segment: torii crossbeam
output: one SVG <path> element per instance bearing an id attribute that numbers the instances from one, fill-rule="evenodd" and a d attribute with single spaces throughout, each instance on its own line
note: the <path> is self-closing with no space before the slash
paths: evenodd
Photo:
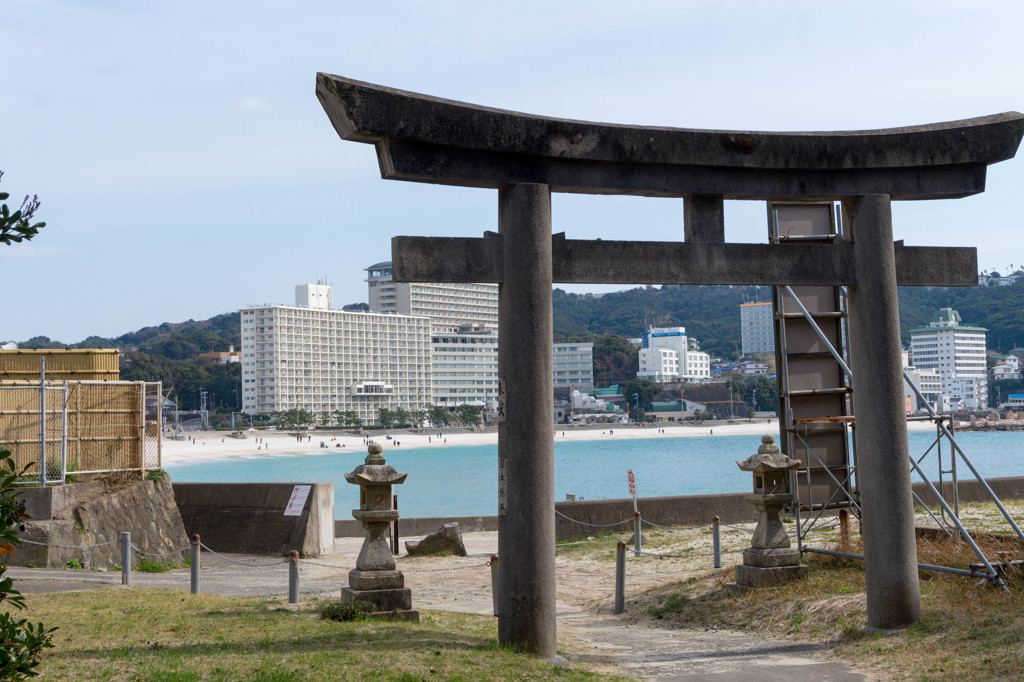
<path id="1" fill-rule="evenodd" d="M 987 165 L 1014 157 L 1024 131 L 1024 116 L 1014 112 L 961 121 L 886 130 L 816 133 L 721 131 L 616 125 L 540 117 L 446 100 L 318 73 L 316 94 L 341 138 L 376 145 L 382 178 L 498 189 L 498 231 L 476 239 L 395 237 L 392 245 L 396 281 L 499 282 L 499 476 L 504 494 L 499 503 L 500 600 L 499 637 L 501 643 L 545 657 L 555 656 L 555 620 L 552 323 L 552 282 L 782 285 L 819 284 L 848 285 L 854 394 L 872 398 L 857 401 L 858 478 L 863 514 L 869 625 L 881 628 L 901 627 L 919 620 L 920 603 L 902 383 L 897 285 L 970 286 L 976 284 L 976 249 L 908 247 L 893 241 L 890 200 L 956 198 L 983 192 Z M 550 192 L 682 197 L 684 241 L 667 243 L 570 240 L 551 232 Z M 843 202 L 846 240 L 832 245 L 787 243 L 769 245 L 724 243 L 724 199 Z"/>

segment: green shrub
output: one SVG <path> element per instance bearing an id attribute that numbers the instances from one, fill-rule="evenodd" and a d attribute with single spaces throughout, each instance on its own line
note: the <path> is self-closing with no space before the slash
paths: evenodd
<path id="1" fill-rule="evenodd" d="M 72 559 L 66 563 L 66 568 L 76 570 L 84 568 L 82 564 L 78 559 Z"/>
<path id="2" fill-rule="evenodd" d="M 349 604 L 343 604 L 339 601 L 332 601 L 325 604 L 320 610 L 320 615 L 322 619 L 344 622 L 359 621 L 363 621 L 368 620 L 370 614 L 375 610 L 373 605 L 367 602 L 361 601 L 356 601 Z"/>
<path id="3" fill-rule="evenodd" d="M 145 573 L 162 573 L 179 567 L 179 563 L 171 562 L 164 563 L 143 558 L 134 566 L 134 570 Z"/>
<path id="4" fill-rule="evenodd" d="M 165 471 L 155 469 L 147 471 L 146 476 L 147 481 L 148 480 L 160 482 L 165 477 L 166 473 Z"/>
<path id="5" fill-rule="evenodd" d="M 0 612 L 0 680 L 22 680 L 36 675 L 35 669 L 40 663 L 42 650 L 54 646 L 51 642 L 52 634 L 56 628 L 47 628 L 41 623 L 33 624 L 11 612 Z M 10 555 L 21 544 L 19 533 L 23 531 L 24 508 L 17 500 L 18 490 L 14 483 L 20 476 L 10 452 L 0 449 L 0 518 L 3 522 L 0 526 L 0 557 Z M 0 605 L 4 602 L 20 610 L 25 609 L 25 600 L 19 591 L 13 588 L 13 579 L 4 576 L 7 566 L 0 561 Z"/>

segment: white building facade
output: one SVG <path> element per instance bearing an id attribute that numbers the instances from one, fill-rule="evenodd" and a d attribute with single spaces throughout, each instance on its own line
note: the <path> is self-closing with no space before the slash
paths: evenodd
<path id="1" fill-rule="evenodd" d="M 566 343 L 555 343 L 553 347 L 553 358 L 554 386 L 555 390 L 562 388 L 574 389 L 587 393 L 594 391 L 593 353 L 593 343 L 587 342 L 568 342 Z"/>
<path id="2" fill-rule="evenodd" d="M 910 355 L 913 366 L 923 370 L 934 370 L 942 380 L 942 393 L 946 395 L 952 408 L 983 409 L 987 407 L 986 329 L 963 324 L 958 312 L 949 308 L 943 308 L 936 313 L 929 325 L 910 330 L 911 343 Z"/>
<path id="3" fill-rule="evenodd" d="M 756 303 L 758 302 L 740 304 L 741 350 L 743 357 L 750 357 L 758 355 L 774 354 L 775 350 L 773 306 L 772 302 Z"/>
<path id="4" fill-rule="evenodd" d="M 452 409 L 463 404 L 486 406 L 497 401 L 498 385 L 498 338 L 496 333 L 444 333 L 436 332 L 431 335 L 431 358 L 432 404 Z"/>
<path id="5" fill-rule="evenodd" d="M 684 327 L 670 327 L 662 328 L 650 327 L 644 336 L 643 345 L 639 352 L 639 370 L 637 376 L 661 383 L 674 381 L 697 382 L 710 380 L 710 357 L 700 349 L 696 341 L 687 337 Z"/>
<path id="6" fill-rule="evenodd" d="M 242 410 L 250 414 L 265 414 L 293 409 L 307 410 L 317 417 L 339 411 L 355 411 L 365 423 L 377 423 L 380 407 L 422 410 L 431 404 L 430 319 L 423 317 L 361 313 L 306 306 L 263 305 L 241 309 L 242 359 Z M 300 293 L 299 299 L 323 305 L 325 300 L 318 296 L 303 299 Z"/>
<path id="7" fill-rule="evenodd" d="M 457 333 L 466 326 L 496 331 L 498 327 L 498 285 L 490 283 L 397 283 L 392 280 L 392 261 L 384 261 L 366 268 L 368 291 L 368 304 L 371 313 L 392 313 L 429 317 L 434 330 L 443 333 Z"/>

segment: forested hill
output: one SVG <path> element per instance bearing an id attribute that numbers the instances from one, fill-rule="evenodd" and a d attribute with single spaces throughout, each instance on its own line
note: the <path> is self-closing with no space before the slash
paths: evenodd
<path id="1" fill-rule="evenodd" d="M 610 333 L 626 337 L 640 337 L 646 324 L 657 326 L 684 326 L 688 334 L 699 341 L 702 349 L 714 356 L 733 359 L 740 351 L 739 305 L 745 302 L 770 300 L 769 288 L 710 286 L 664 286 L 639 288 L 597 296 L 570 294 L 558 289 L 554 293 L 554 331 L 558 339 L 578 339 L 590 334 Z M 988 349 L 1003 353 L 1024 343 L 1024 281 L 1005 287 L 990 286 L 961 288 L 904 287 L 900 289 L 901 327 L 904 343 L 909 344 L 909 329 L 929 322 L 934 312 L 943 306 L 957 309 L 964 323 L 988 328 Z"/>

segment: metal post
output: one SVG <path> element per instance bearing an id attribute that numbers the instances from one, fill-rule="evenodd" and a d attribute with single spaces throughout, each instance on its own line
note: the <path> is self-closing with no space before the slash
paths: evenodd
<path id="1" fill-rule="evenodd" d="M 712 520 L 714 569 L 718 569 L 722 568 L 721 561 L 720 521 L 720 517 L 716 515 Z"/>
<path id="2" fill-rule="evenodd" d="M 854 409 L 858 424 L 856 436 L 858 482 L 861 493 L 868 626 L 887 630 L 911 625 L 920 619 L 921 609 L 910 470 L 910 457 L 906 424 L 895 256 L 889 195 L 868 195 L 844 200 L 845 222 L 852 237 L 854 258 L 857 265 L 857 285 L 848 287 L 850 319 L 851 357 Z"/>
<path id="3" fill-rule="evenodd" d="M 499 556 L 511 557 L 500 574 L 499 643 L 546 659 L 556 655 L 555 528 L 554 497 L 554 447 L 552 435 L 553 393 L 552 335 L 552 248 L 550 188 L 542 184 L 513 184 L 500 187 L 498 195 L 498 223 L 503 245 L 504 279 L 499 285 L 499 406 L 501 410 L 499 432 Z"/>
<path id="4" fill-rule="evenodd" d="M 289 555 L 289 604 L 299 604 L 299 551 L 292 550 Z"/>
<path id="5" fill-rule="evenodd" d="M 200 594 L 200 551 L 201 551 L 199 534 L 193 534 L 191 537 L 191 565 L 190 569 L 191 577 L 191 594 Z"/>
<path id="6" fill-rule="evenodd" d="M 616 567 L 615 590 L 615 601 L 613 613 L 618 614 L 624 611 L 625 562 L 627 542 L 621 540 L 617 543 L 616 550 Z"/>
<path id="7" fill-rule="evenodd" d="M 499 554 L 492 554 L 490 558 L 491 581 L 492 591 L 492 602 L 493 614 L 496 618 L 499 614 L 500 594 L 499 565 Z"/>
<path id="8" fill-rule="evenodd" d="M 398 519 L 396 518 L 392 523 L 392 554 L 397 555 L 400 553 L 399 548 L 399 540 Z M 396 512 L 398 509 L 398 496 L 393 494 L 393 508 Z"/>
<path id="9" fill-rule="evenodd" d="M 840 531 L 840 546 L 844 548 L 848 547 L 850 543 L 850 535 L 849 512 L 847 509 L 840 509 L 839 513 Z"/>
<path id="10" fill-rule="evenodd" d="M 634 555 L 637 556 L 641 555 L 642 548 L 641 515 L 639 511 L 635 511 L 634 514 Z"/>
<path id="11" fill-rule="evenodd" d="M 40 484 L 45 487 L 46 483 L 46 409 L 45 366 L 45 357 L 40 357 Z"/>
<path id="12" fill-rule="evenodd" d="M 121 532 L 121 561 L 122 585 L 127 586 L 131 585 L 131 532 Z"/>

